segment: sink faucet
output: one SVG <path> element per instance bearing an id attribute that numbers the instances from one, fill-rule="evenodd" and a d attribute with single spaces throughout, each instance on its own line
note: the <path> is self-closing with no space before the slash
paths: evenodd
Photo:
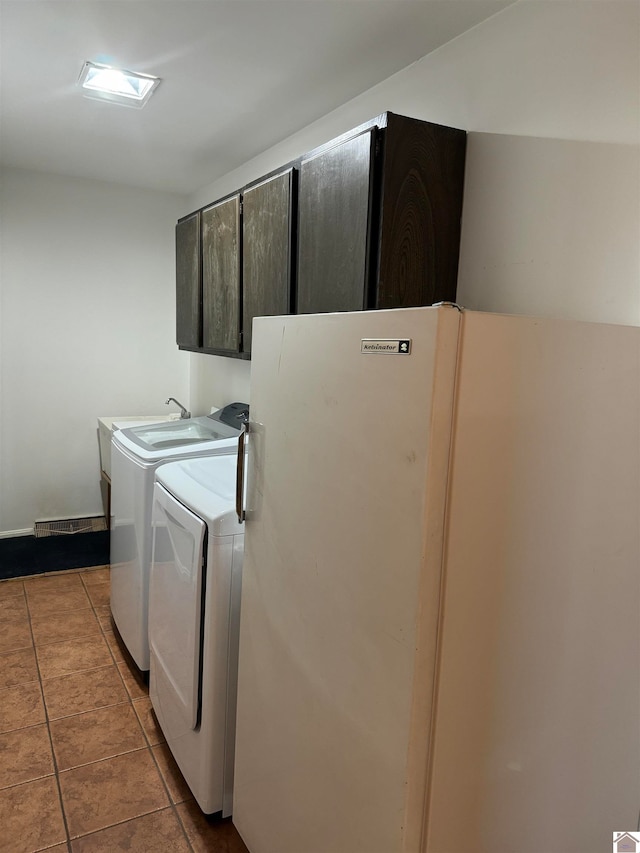
<path id="1" fill-rule="evenodd" d="M 187 419 L 191 417 L 191 413 L 174 397 L 171 397 L 166 400 L 165 404 L 168 405 L 172 401 L 176 403 L 181 409 L 180 416 L 181 419 Z"/>

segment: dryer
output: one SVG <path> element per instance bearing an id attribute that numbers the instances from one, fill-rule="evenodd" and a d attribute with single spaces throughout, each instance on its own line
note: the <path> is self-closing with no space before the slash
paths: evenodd
<path id="1" fill-rule="evenodd" d="M 157 471 L 153 507 L 153 541 L 149 609 L 150 673 L 150 700 L 167 743 L 198 804 L 204 813 L 222 812 L 223 816 L 231 815 L 233 783 L 241 575 L 244 545 L 244 523 L 239 523 L 235 509 L 236 457 L 228 455 L 183 461 L 163 466 Z"/>
<path id="2" fill-rule="evenodd" d="M 111 515 L 110 524 L 111 594 L 110 598 L 111 612 L 119 634 L 139 669 L 144 672 L 149 670 L 148 617 L 149 575 L 151 563 L 151 522 L 154 476 L 160 466 L 182 459 L 227 454 L 236 454 L 241 425 L 247 420 L 249 408 L 245 403 L 232 403 L 212 415 L 160 424 L 134 427 L 115 432 L 112 437 Z"/>

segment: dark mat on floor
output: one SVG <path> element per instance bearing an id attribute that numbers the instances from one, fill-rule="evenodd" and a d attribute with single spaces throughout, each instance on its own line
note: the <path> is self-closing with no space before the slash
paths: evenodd
<path id="1" fill-rule="evenodd" d="M 41 574 L 47 572 L 104 565 L 109 564 L 109 530 L 38 538 L 34 536 L 25 536 L 0 539 L 0 579 Z"/>

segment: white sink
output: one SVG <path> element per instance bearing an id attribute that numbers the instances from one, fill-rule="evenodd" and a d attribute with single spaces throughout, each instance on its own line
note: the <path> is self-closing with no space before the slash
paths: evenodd
<path id="1" fill-rule="evenodd" d="M 179 417 L 179 413 L 172 413 L 163 415 L 147 416 L 128 416 L 98 417 L 98 431 L 100 462 L 100 468 L 110 479 L 111 473 L 111 435 L 113 430 L 154 423 L 155 424 L 176 421 Z"/>
<path id="2" fill-rule="evenodd" d="M 137 426 L 123 430 L 122 434 L 139 446 L 148 451 L 167 449 L 238 436 L 239 430 L 218 421 L 212 420 L 208 417 L 199 418 L 179 420 L 167 423 Z"/>
<path id="3" fill-rule="evenodd" d="M 190 420 L 183 420 L 170 425 L 166 424 L 144 427 L 139 427 L 135 429 L 136 438 L 153 448 L 175 446 L 181 444 L 187 444 L 210 439 L 216 437 L 217 431 L 214 426 Z"/>

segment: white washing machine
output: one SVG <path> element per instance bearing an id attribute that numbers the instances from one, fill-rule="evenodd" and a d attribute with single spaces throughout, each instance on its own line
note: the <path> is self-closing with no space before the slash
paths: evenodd
<path id="1" fill-rule="evenodd" d="M 234 761 L 241 573 L 244 547 L 244 524 L 239 522 L 235 509 L 236 457 L 228 455 L 190 460 L 164 466 L 157 471 L 153 511 L 153 552 L 150 583 L 149 620 L 150 660 L 150 699 L 169 748 L 202 811 L 208 814 L 221 811 L 224 817 L 231 815 Z"/>
<path id="2" fill-rule="evenodd" d="M 149 574 L 151 563 L 151 518 L 154 476 L 158 467 L 177 460 L 223 454 L 236 454 L 241 425 L 248 418 L 248 404 L 232 403 L 213 415 L 147 426 L 140 426 L 115 432 L 112 437 L 110 547 L 111 571 L 111 611 L 119 634 L 140 670 L 149 671 L 148 614 Z"/>

